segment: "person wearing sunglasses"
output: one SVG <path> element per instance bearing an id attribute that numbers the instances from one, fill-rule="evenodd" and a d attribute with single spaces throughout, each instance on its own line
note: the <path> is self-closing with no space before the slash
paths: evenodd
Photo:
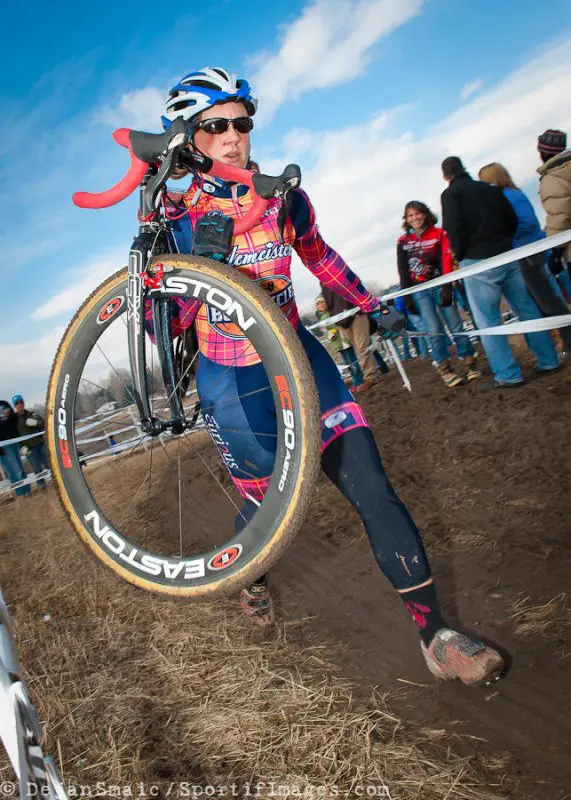
<path id="1" fill-rule="evenodd" d="M 281 237 L 277 220 L 282 200 L 274 198 L 256 226 L 245 234 L 234 236 L 226 263 L 264 287 L 296 330 L 313 370 L 321 404 L 322 466 L 324 472 L 358 511 L 380 568 L 401 597 L 420 635 L 422 652 L 430 670 L 445 681 L 457 678 L 468 684 L 481 683 L 500 673 L 504 663 L 497 651 L 450 628 L 443 618 L 421 537 L 412 517 L 390 484 L 363 411 L 342 380 L 334 362 L 321 343 L 301 325 L 291 280 L 291 262 L 293 251 L 320 282 L 363 311 L 375 315 L 386 311 L 341 258 L 323 239 L 317 227 L 314 208 L 304 190 L 295 189 Z M 173 336 L 195 324 L 200 352 L 197 369 L 197 388 L 202 407 L 209 407 L 217 429 L 225 430 L 224 450 L 232 454 L 232 462 L 225 458 L 232 480 L 246 503 L 236 521 L 236 532 L 258 507 L 248 497 L 261 501 L 273 469 L 274 453 L 268 437 L 259 440 L 249 427 L 248 419 L 255 419 L 257 432 L 275 427 L 274 409 L 267 409 L 257 388 L 269 385 L 258 356 L 239 330 L 195 301 L 177 297 L 178 312 L 173 322 Z M 163 118 L 165 129 L 179 116 L 190 122 L 192 129 L 191 146 L 208 157 L 245 169 L 250 159 L 250 138 L 257 104 L 246 81 L 217 66 L 186 75 L 170 91 Z M 168 214 L 180 219 L 174 229 L 179 251 L 190 252 L 193 227 L 201 216 L 215 210 L 236 219 L 245 213 L 254 201 L 248 187 L 196 176 L 181 200 L 189 214 Z M 262 626 L 273 622 L 273 606 L 266 576 L 241 592 L 241 605 L 250 618 Z M 247 401 L 238 390 L 246 381 L 250 390 Z M 260 478 L 244 480 L 255 469 Z"/>

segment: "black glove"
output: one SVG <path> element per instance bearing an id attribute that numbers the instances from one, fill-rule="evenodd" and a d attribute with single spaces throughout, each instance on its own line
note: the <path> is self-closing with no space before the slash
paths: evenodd
<path id="1" fill-rule="evenodd" d="M 442 306 L 447 307 L 451 306 L 453 301 L 453 290 L 451 284 L 446 284 L 441 288 L 440 301 Z"/>
<path id="2" fill-rule="evenodd" d="M 563 248 L 553 248 L 550 253 L 549 260 L 549 268 L 552 274 L 556 275 L 560 274 L 563 270 L 563 263 L 562 258 L 563 252 Z"/>
<path id="3" fill-rule="evenodd" d="M 405 315 L 393 308 L 392 309 L 382 303 L 378 309 L 370 313 L 370 318 L 377 324 L 377 333 L 383 338 L 389 338 L 399 336 L 406 328 L 406 320 Z"/>

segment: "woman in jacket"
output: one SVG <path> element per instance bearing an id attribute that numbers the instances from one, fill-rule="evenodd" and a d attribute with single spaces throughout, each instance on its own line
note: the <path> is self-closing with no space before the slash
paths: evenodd
<path id="1" fill-rule="evenodd" d="M 499 186 L 512 206 L 518 218 L 518 226 L 513 241 L 513 247 L 516 248 L 545 238 L 546 234 L 541 228 L 533 207 L 526 195 L 514 183 L 508 170 L 499 163 L 493 162 L 479 169 L 479 180 Z M 567 305 L 562 296 L 553 286 L 546 265 L 546 253 L 543 252 L 520 260 L 520 269 L 528 290 L 544 317 L 569 314 Z M 571 327 L 558 329 L 566 351 L 571 350 Z"/>
<path id="2" fill-rule="evenodd" d="M 537 170 L 540 176 L 540 197 L 546 216 L 546 234 L 550 236 L 571 229 L 571 150 L 567 150 L 567 136 L 565 132 L 554 129 L 548 129 L 538 137 L 538 150 L 542 164 Z M 571 273 L 571 241 L 565 245 L 552 251 L 550 266 L 555 274 L 566 265 L 568 278 Z"/>
<path id="3" fill-rule="evenodd" d="M 405 206 L 403 218 L 404 233 L 397 241 L 397 259 L 401 289 L 412 287 L 453 271 L 453 256 L 447 234 L 443 229 L 436 226 L 437 218 L 425 204 L 417 201 L 410 201 Z M 469 381 L 479 378 L 481 374 L 477 368 L 474 350 L 469 337 L 455 335 L 463 330 L 462 322 L 454 300 L 452 284 L 445 284 L 442 288 L 438 287 L 427 289 L 404 297 L 407 309 L 421 317 L 423 328 L 428 332 L 433 361 L 445 384 L 452 388 L 464 382 L 464 378 L 453 369 L 449 359 L 443 317 L 453 337 L 459 357 L 463 359 L 467 368 L 466 377 Z"/>

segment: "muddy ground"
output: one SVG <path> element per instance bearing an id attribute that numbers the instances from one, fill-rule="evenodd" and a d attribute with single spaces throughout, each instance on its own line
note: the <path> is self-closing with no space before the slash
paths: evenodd
<path id="1" fill-rule="evenodd" d="M 208 607 L 209 627 L 218 616 L 244 646 L 283 654 L 283 667 L 293 670 L 317 650 L 327 660 L 329 680 L 344 682 L 360 710 L 370 709 L 373 697 L 382 696 L 395 720 L 394 737 L 437 749 L 442 762 L 464 758 L 485 786 L 493 786 L 497 796 L 553 800 L 570 796 L 571 693 L 569 593 L 571 589 L 569 458 L 571 368 L 532 380 L 518 391 L 479 393 L 474 384 L 453 390 L 444 387 L 428 364 L 415 361 L 407 365 L 414 391 L 407 393 L 394 373 L 360 397 L 380 447 L 388 474 L 422 530 L 447 618 L 499 645 L 511 666 L 506 678 L 486 689 L 472 689 L 456 684 L 437 685 L 425 668 L 414 629 L 400 601 L 379 572 L 355 512 L 322 476 L 309 517 L 291 548 L 271 575 L 278 603 L 279 628 L 268 636 L 249 629 L 232 600 Z M 68 641 L 68 629 L 81 638 L 72 646 L 89 648 L 89 640 L 102 635 L 96 624 L 104 625 L 109 642 L 114 638 L 112 619 L 125 624 L 124 610 L 137 606 L 140 644 L 133 641 L 129 654 L 114 661 L 105 650 L 104 669 L 119 680 L 126 661 L 140 656 L 150 620 L 161 617 L 163 628 L 179 625 L 186 615 L 180 602 L 146 596 L 92 564 L 63 521 L 52 488 L 44 496 L 3 504 L 0 581 L 17 625 L 45 642 L 45 623 L 38 621 L 45 608 L 60 614 L 58 631 Z M 50 709 L 40 687 L 59 667 L 41 658 L 33 643 L 22 644 L 24 660 L 40 709 L 61 734 L 68 772 L 80 750 L 72 731 L 56 717 L 72 713 L 62 698 Z M 459 793 L 458 785 L 444 784 L 440 795 L 419 787 L 416 797 L 478 797 Z M 87 705 L 92 714 L 84 725 L 87 740 L 96 738 L 100 707 Z M 155 763 L 144 746 L 130 768 L 153 772 Z M 65 667 L 79 686 L 87 674 L 75 658 Z M 174 749 L 160 750 L 161 770 Z M 127 672 L 124 686 L 132 688 L 138 677 Z M 80 623 L 89 613 L 90 621 L 84 633 Z M 395 791 L 394 798 L 414 796 Z"/>

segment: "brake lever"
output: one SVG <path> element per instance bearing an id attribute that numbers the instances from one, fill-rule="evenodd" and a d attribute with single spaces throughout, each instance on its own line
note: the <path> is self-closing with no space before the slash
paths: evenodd
<path id="1" fill-rule="evenodd" d="M 169 149 L 163 159 L 161 166 L 155 175 L 148 180 L 144 195 L 145 207 L 152 211 L 156 210 L 159 204 L 166 185 L 166 181 L 168 177 L 172 173 L 178 157 L 178 152 L 179 146 L 175 144 L 175 146 L 171 148 L 169 143 Z"/>
<path id="2" fill-rule="evenodd" d="M 148 180 L 144 196 L 145 205 L 147 209 L 154 211 L 158 206 L 166 186 L 166 182 L 173 171 L 177 163 L 180 150 L 187 146 L 190 138 L 186 126 L 181 130 L 175 130 L 181 126 L 172 124 L 171 129 L 174 134 L 169 140 L 166 148 L 161 155 L 162 157 L 162 163 L 157 173 Z"/>

